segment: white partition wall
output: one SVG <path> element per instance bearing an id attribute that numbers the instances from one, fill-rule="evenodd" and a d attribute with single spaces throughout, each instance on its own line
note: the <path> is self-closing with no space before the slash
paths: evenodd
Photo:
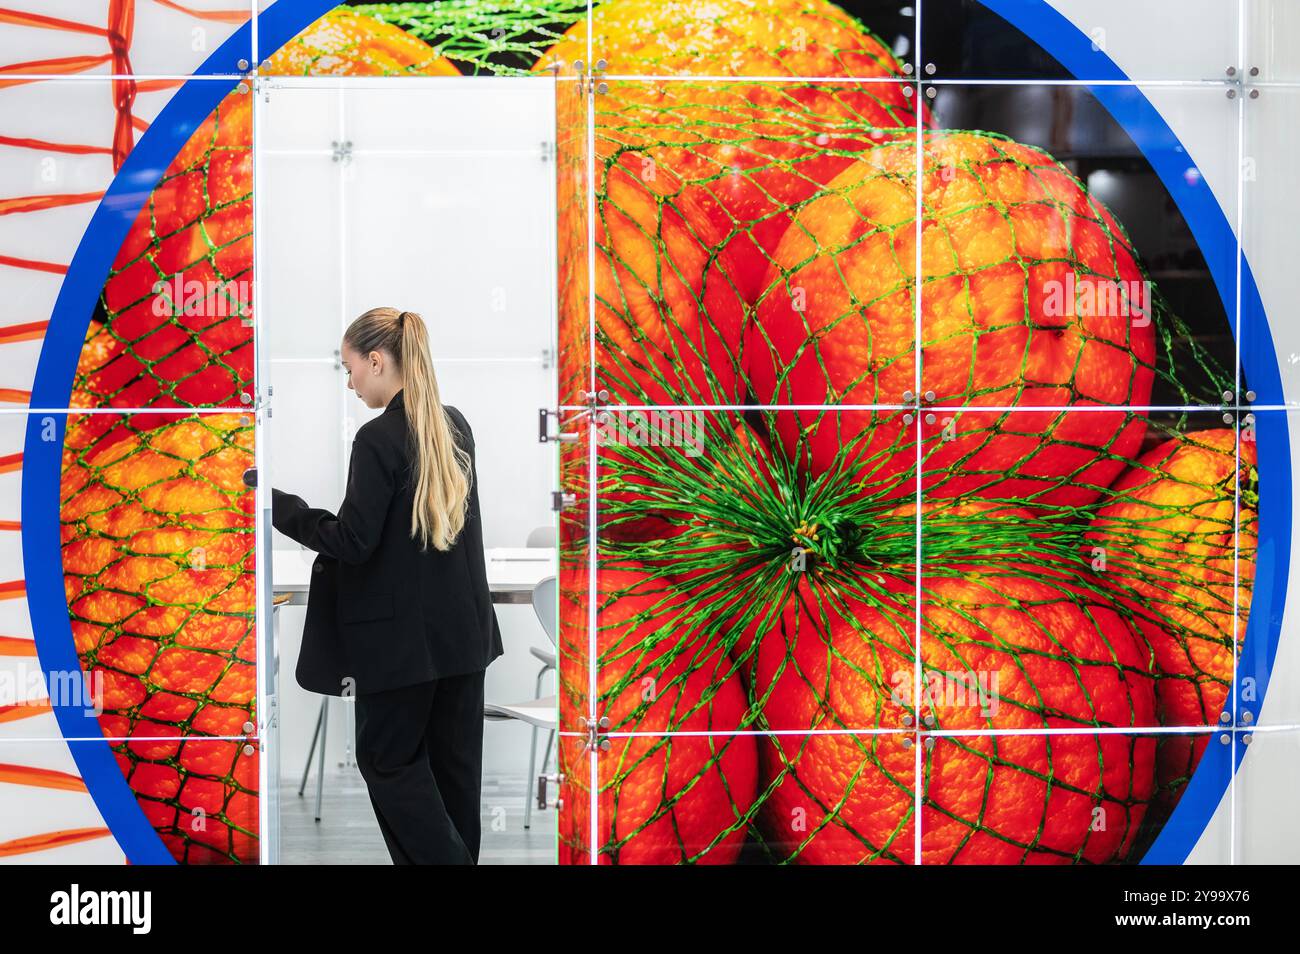
<path id="1" fill-rule="evenodd" d="M 297 493 L 313 505 L 335 508 L 342 499 L 352 435 L 373 414 L 348 388 L 337 356 L 341 335 L 351 321 L 371 307 L 388 305 L 420 313 L 430 329 L 430 345 L 444 402 L 462 410 L 475 432 L 486 547 L 523 546 L 530 529 L 553 523 L 554 446 L 537 441 L 536 409 L 555 405 L 555 257 L 554 86 L 544 80 L 480 77 L 407 79 L 399 84 L 367 79 L 274 80 L 261 87 L 259 259 L 274 413 L 268 424 L 270 485 Z M 284 606 L 281 613 L 282 770 L 290 776 L 302 770 L 320 699 L 299 689 L 292 679 L 304 609 Z M 548 644 L 530 606 L 498 606 L 507 654 L 488 670 L 487 699 L 515 702 L 531 695 L 538 666 L 527 646 Z M 484 771 L 525 775 L 529 734 L 520 724 L 488 724 L 485 735 Z M 352 728 L 346 703 L 332 708 L 327 765 L 349 757 Z M 276 549 L 299 549 L 297 544 L 276 533 Z"/>

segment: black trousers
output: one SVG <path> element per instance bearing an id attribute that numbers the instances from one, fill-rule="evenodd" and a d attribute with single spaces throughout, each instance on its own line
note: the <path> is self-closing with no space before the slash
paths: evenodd
<path id="1" fill-rule="evenodd" d="M 360 694 L 355 698 L 356 754 L 359 770 L 366 782 L 374 811 L 394 864 L 477 864 L 481 830 L 481 782 L 485 670 L 375 693 Z"/>

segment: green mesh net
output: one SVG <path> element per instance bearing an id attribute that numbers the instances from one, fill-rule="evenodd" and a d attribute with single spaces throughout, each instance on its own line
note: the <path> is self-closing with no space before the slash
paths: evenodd
<path id="1" fill-rule="evenodd" d="M 573 188 L 560 231 L 596 235 L 591 265 L 575 251 L 561 277 L 561 335 L 574 343 L 561 379 L 574 406 L 603 389 L 611 407 L 573 412 L 578 442 L 564 449 L 561 475 L 580 502 L 564 522 L 561 727 L 574 734 L 560 752 L 571 793 L 561 818 L 562 859 L 577 863 L 1109 863 L 1137 861 L 1170 814 L 1228 700 L 1249 601 L 1257 488 L 1251 422 L 1212 407 L 1234 378 L 1164 300 L 1121 224 L 1050 154 L 993 133 L 907 128 L 907 102 L 877 89 L 790 83 L 778 94 L 752 83 L 616 81 L 592 100 L 595 139 L 560 152 L 572 186 L 594 150 L 593 206 Z M 593 711 L 605 748 L 583 745 Z M 1207 410 L 1148 411 L 1159 400 Z"/>

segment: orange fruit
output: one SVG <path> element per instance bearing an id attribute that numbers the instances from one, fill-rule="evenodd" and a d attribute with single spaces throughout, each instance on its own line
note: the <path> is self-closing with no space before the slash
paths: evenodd
<path id="1" fill-rule="evenodd" d="M 1097 733 L 1096 728 L 1151 726 L 1155 697 L 1135 633 L 1104 594 L 1083 586 L 1047 552 L 1020 556 L 927 566 L 922 576 L 921 695 L 915 679 L 915 577 L 904 567 L 862 573 L 853 584 L 804 579 L 776 627 L 760 636 L 750 695 L 761 704 L 766 727 L 776 732 L 760 747 L 761 788 L 773 787 L 759 815 L 765 842 L 778 858 L 805 863 L 838 864 L 869 862 L 916 863 L 916 751 L 908 745 L 919 723 L 932 744 L 921 751 L 921 863 L 1100 863 L 1124 856 L 1136 835 L 1154 784 L 1154 742 L 1141 736 Z M 952 516 L 967 524 L 983 519 L 969 512 Z M 1051 735 L 1027 733 L 1049 729 L 1077 731 Z M 1015 734 L 992 736 L 987 730 L 1011 730 Z M 987 519 L 1016 519 L 1010 512 Z"/>
<path id="2" fill-rule="evenodd" d="M 596 368 L 598 384 L 626 403 L 738 403 L 746 392 L 739 365 L 742 303 L 756 294 L 773 250 L 789 223 L 791 208 L 806 199 L 853 160 L 841 154 L 909 133 L 916 118 L 901 83 L 758 83 L 743 78 L 778 75 L 889 80 L 902 76 L 895 56 L 856 21 L 824 0 L 686 0 L 664 3 L 647 0 L 612 0 L 594 9 L 590 24 L 580 20 L 533 67 L 537 72 L 587 59 L 588 38 L 611 74 L 634 74 L 655 79 L 608 82 L 608 92 L 594 98 L 597 209 L 577 201 L 560 203 L 561 246 L 562 273 L 586 272 L 579 253 L 591 215 L 596 229 Z M 574 338 L 582 337 L 590 318 L 585 283 L 561 277 L 563 321 L 575 323 Z M 561 98 L 560 129 L 585 127 L 582 97 Z M 560 164 L 585 167 L 587 146 L 584 136 L 562 137 L 571 143 Z M 691 75 L 724 79 L 693 81 Z"/>
<path id="3" fill-rule="evenodd" d="M 1154 375 L 1155 337 L 1149 314 L 1121 314 L 1144 304 L 1137 297 L 1112 308 L 1092 308 L 1081 289 L 1145 291 L 1136 256 L 1118 224 L 1066 169 L 1039 150 L 985 133 L 939 132 L 925 134 L 922 189 L 920 348 L 916 339 L 916 155 L 912 143 L 888 143 L 874 148 L 800 209 L 777 249 L 745 341 L 745 367 L 759 402 L 803 405 L 900 403 L 915 388 L 916 354 L 922 355 L 922 387 L 940 403 L 993 407 L 1048 407 L 1046 411 L 966 410 L 952 414 L 952 433 L 926 440 L 925 494 L 943 499 L 975 495 L 1058 507 L 1088 504 L 1118 473 L 1140 445 L 1145 421 L 1124 411 L 1065 414 L 1078 405 L 1143 405 L 1149 402 Z M 879 461 L 898 452 L 912 457 L 915 438 L 902 415 L 877 413 L 859 428 L 823 429 L 801 446 L 801 433 L 818 419 L 815 412 L 799 412 L 781 421 L 780 437 L 814 475 L 845 467 L 874 483 Z M 1072 287 L 1080 300 L 1066 300 Z"/>
<path id="4" fill-rule="evenodd" d="M 756 793 L 757 761 L 754 735 L 741 734 L 747 707 L 739 676 L 729 657 L 685 622 L 691 607 L 679 592 L 641 569 L 601 570 L 598 581 L 597 653 L 597 717 L 609 720 L 603 733 L 636 733 L 609 738 L 610 747 L 597 752 L 596 826 L 600 864 L 735 863 L 743 843 Z M 560 863 L 587 864 L 590 850 L 591 769 L 589 753 L 577 742 L 560 748 L 561 770 L 567 779 L 560 819 Z M 579 640 L 585 628 L 585 599 L 567 601 L 561 612 L 569 617 L 568 632 Z M 571 693 L 562 692 L 560 702 L 563 725 L 581 726 Z M 573 646 L 572 659 L 582 658 L 583 648 Z"/>
<path id="5" fill-rule="evenodd" d="M 254 735 L 245 725 L 256 724 L 256 641 L 254 633 L 254 496 L 241 477 L 251 462 L 253 428 L 236 414 L 215 414 L 133 429 L 142 416 L 83 415 L 72 418 L 66 433 L 61 494 L 62 550 L 66 592 L 75 644 L 85 669 L 103 679 L 101 729 L 114 743 L 119 762 L 142 807 L 179 862 L 257 861 L 257 760 L 242 755 L 237 740 L 207 741 L 194 737 Z"/>
<path id="6" fill-rule="evenodd" d="M 1258 480 L 1255 442 L 1242 439 L 1239 460 L 1236 431 L 1226 428 L 1193 432 L 1167 441 L 1147 452 L 1117 481 L 1106 504 L 1097 512 L 1086 537 L 1090 558 L 1096 546 L 1106 561 L 1101 575 L 1133 610 L 1153 660 L 1160 723 L 1169 726 L 1216 726 L 1227 707 L 1235 660 L 1246 634 L 1258 542 Z M 1207 734 L 1163 736 L 1158 759 L 1162 799 L 1172 805 L 1195 769 L 1208 739 Z"/>
<path id="7" fill-rule="evenodd" d="M 78 415 L 67 426 L 62 484 L 63 558 L 69 610 L 82 665 L 105 676 L 104 734 L 113 740 L 118 760 L 147 817 L 178 862 L 257 862 L 257 755 L 241 755 L 242 743 L 205 736 L 245 734 L 245 723 L 256 725 L 253 536 L 254 493 L 243 486 L 242 474 L 254 464 L 252 423 L 235 412 L 186 416 L 174 412 Z M 92 324 L 79 361 L 70 404 L 75 408 L 202 407 L 235 405 L 253 382 L 251 96 L 235 92 L 225 97 L 170 163 L 122 244 L 103 292 L 104 322 Z M 340 8 L 319 19 L 266 62 L 263 72 L 362 75 L 409 73 L 448 75 L 457 72 L 427 45 L 396 28 Z"/>

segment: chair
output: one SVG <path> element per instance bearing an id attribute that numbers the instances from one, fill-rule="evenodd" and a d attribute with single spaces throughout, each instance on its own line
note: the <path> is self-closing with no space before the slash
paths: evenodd
<path id="1" fill-rule="evenodd" d="M 536 679 L 534 699 L 508 704 L 485 704 L 483 717 L 490 721 L 518 720 L 532 725 L 529 766 L 526 787 L 524 828 L 530 828 L 533 790 L 536 779 L 536 746 L 538 729 L 548 730 L 548 739 L 542 765 L 543 771 L 549 763 L 557 729 L 556 696 L 541 696 L 542 684 L 545 674 L 556 670 L 557 658 L 555 651 L 530 646 L 530 652 L 542 664 Z M 557 579 L 553 576 L 541 580 L 533 589 L 532 606 L 553 648 L 557 645 L 558 605 Z"/>
<path id="2" fill-rule="evenodd" d="M 525 546 L 529 548 L 556 548 L 558 543 L 555 525 L 536 527 L 528 535 Z"/>

